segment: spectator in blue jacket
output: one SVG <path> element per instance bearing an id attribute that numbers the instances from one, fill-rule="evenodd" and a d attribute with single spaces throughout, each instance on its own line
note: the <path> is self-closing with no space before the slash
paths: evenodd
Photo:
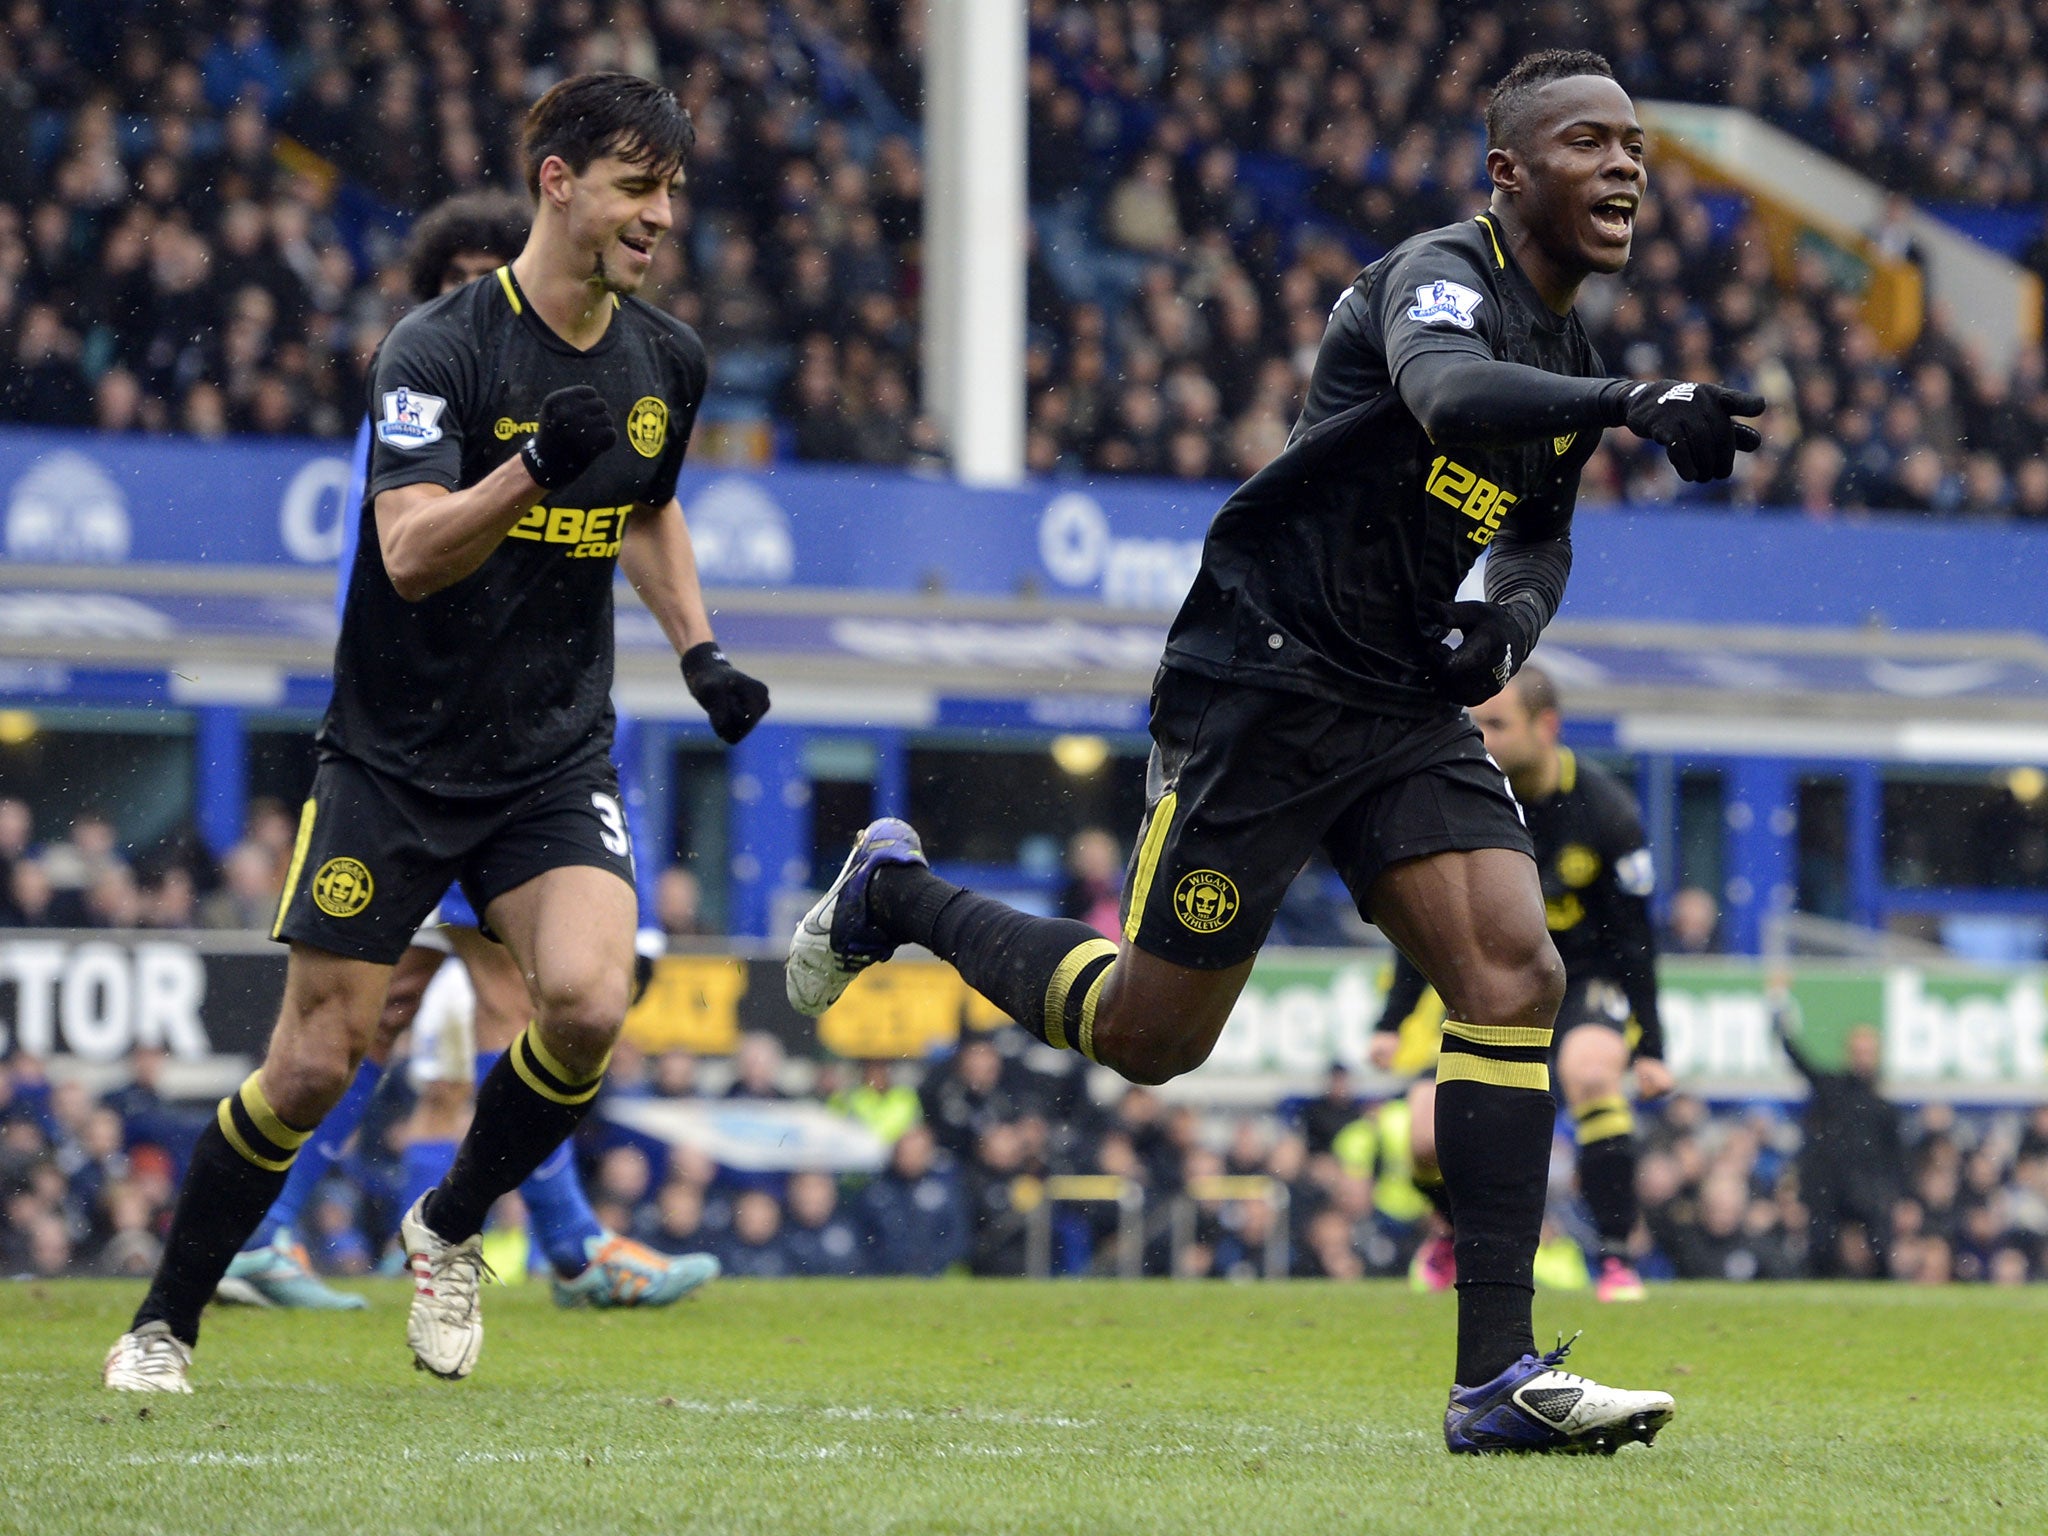
<path id="1" fill-rule="evenodd" d="M 871 1273 L 935 1276 L 966 1257 L 969 1229 L 956 1175 L 950 1166 L 940 1166 L 932 1132 L 923 1124 L 906 1131 L 894 1148 L 888 1169 L 862 1190 L 856 1207 L 865 1235 Z"/>
<path id="2" fill-rule="evenodd" d="M 749 1189 L 735 1200 L 732 1229 L 715 1252 L 726 1275 L 757 1278 L 780 1278 L 796 1272 L 789 1248 L 781 1233 L 782 1211 L 774 1196 L 762 1189 Z"/>
<path id="3" fill-rule="evenodd" d="M 856 1222 L 838 1208 L 838 1187 L 830 1174 L 812 1171 L 792 1175 L 787 1188 L 788 1222 L 783 1231 L 783 1241 L 791 1259 L 793 1273 L 808 1276 L 851 1276 L 863 1273 L 865 1266 L 861 1234 Z"/>

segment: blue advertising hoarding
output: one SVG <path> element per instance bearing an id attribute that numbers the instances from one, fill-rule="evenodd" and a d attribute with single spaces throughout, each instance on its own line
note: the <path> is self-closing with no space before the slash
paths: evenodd
<path id="1" fill-rule="evenodd" d="M 1040 597 L 1170 612 L 1193 574 L 1204 529 L 1227 485 L 1134 480 L 1040 481 L 1004 490 L 965 488 L 943 479 L 852 467 L 775 466 L 762 470 L 690 467 L 679 485 L 707 586 Z M 1575 569 L 1562 617 L 1584 621 L 1740 623 L 2048 632 L 2048 530 L 1897 518 L 1813 518 L 1673 507 L 1580 511 Z M 146 438 L 0 428 L 0 541 L 10 563 L 326 566 L 337 557 L 347 473 L 342 443 Z"/>

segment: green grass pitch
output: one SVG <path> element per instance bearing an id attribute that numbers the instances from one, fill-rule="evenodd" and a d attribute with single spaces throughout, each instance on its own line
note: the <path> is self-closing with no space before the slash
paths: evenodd
<path id="1" fill-rule="evenodd" d="M 1598 1308 L 1584 1296 L 1539 1297 L 1539 1328 L 1588 1329 L 1570 1363 L 1611 1381 L 1672 1389 L 1680 1411 L 1657 1445 L 1603 1458 L 1451 1459 L 1440 1444 L 1453 1306 L 1385 1284 L 723 1282 L 671 1312 L 560 1313 L 540 1285 L 486 1289 L 487 1343 L 476 1376 L 451 1384 L 414 1372 L 402 1342 L 404 1289 L 374 1282 L 361 1314 L 210 1311 L 190 1397 L 114 1395 L 97 1387 L 98 1362 L 140 1294 L 114 1281 L 0 1286 L 0 1532 L 143 1532 L 279 1536 L 292 1532 L 876 1532 L 1270 1533 L 1567 1531 L 1574 1534 L 2048 1532 L 2048 1290 L 1663 1286 L 1640 1306 Z"/>

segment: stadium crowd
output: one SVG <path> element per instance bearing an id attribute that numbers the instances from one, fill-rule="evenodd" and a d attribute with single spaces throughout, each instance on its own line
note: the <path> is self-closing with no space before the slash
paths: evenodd
<path id="1" fill-rule="evenodd" d="M 1406 1175 L 1403 1100 L 1361 1100 L 1338 1072 L 1324 1095 L 1262 1115 L 1204 1115 L 1134 1087 L 1106 1107 L 1090 1102 L 1073 1056 L 1055 1057 L 1005 1030 L 927 1064 L 828 1063 L 802 1095 L 862 1121 L 889 1149 L 886 1168 L 871 1176 L 740 1173 L 592 1117 L 579 1144 L 588 1190 L 601 1221 L 667 1252 L 711 1251 L 731 1275 L 1025 1274 L 1034 1215 L 1054 1174 L 1106 1175 L 1133 1182 L 1145 1195 L 1139 1240 L 1145 1274 L 1254 1279 L 1266 1272 L 1275 1220 L 1285 1224 L 1287 1274 L 1340 1280 L 1401 1274 L 1424 1233 L 1428 1207 Z M 1758 1280 L 1822 1273 L 1932 1283 L 2048 1280 L 2048 1110 L 1965 1116 L 1938 1104 L 1898 1115 L 1897 1182 L 1877 1220 L 1831 1226 L 1821 1255 L 1801 1179 L 1818 1177 L 1802 1154 L 1800 1124 L 1776 1106 L 1719 1109 L 1680 1095 L 1647 1120 L 1637 1261 L 1645 1276 Z M 0 1275 L 145 1274 L 153 1267 L 183 1158 L 212 1104 L 166 1099 L 162 1053 L 143 1050 L 129 1064 L 132 1080 L 95 1098 L 76 1080 L 52 1084 L 31 1058 L 0 1064 Z M 325 1274 L 361 1274 L 376 1268 L 396 1219 L 404 1074 L 396 1073 L 372 1109 L 355 1152 L 317 1196 L 300 1239 Z M 619 1049 L 605 1092 L 616 1097 L 781 1101 L 792 1078 L 772 1037 L 749 1036 L 730 1064 Z M 1046 1255 L 1053 1273 L 1115 1272 L 1118 1207 L 1099 1198 L 1052 1209 Z M 1568 1131 L 1554 1160 L 1551 1232 L 1538 1272 L 1549 1284 L 1584 1285 L 1587 1227 L 1573 1194 Z M 1197 1198 L 1177 1240 L 1172 1207 L 1193 1182 L 1225 1175 L 1261 1177 L 1286 1199 Z"/>
<path id="2" fill-rule="evenodd" d="M 282 802 L 264 796 L 251 801 L 242 838 L 216 860 L 188 824 L 139 857 L 131 859 L 107 813 L 88 806 L 72 817 L 62 838 L 38 839 L 34 813 L 26 800 L 0 796 L 0 928 L 51 928 L 267 930 L 281 896 L 298 820 Z"/>
<path id="3" fill-rule="evenodd" d="M 1105 1109 L 1089 1100 L 1076 1058 L 976 1036 L 949 1058 L 922 1066 L 828 1064 L 804 1093 L 863 1121 L 891 1148 L 888 1169 L 873 1179 L 748 1177 L 595 1120 L 582 1148 L 591 1198 L 607 1224 L 669 1251 L 711 1250 L 734 1273 L 1023 1273 L 1032 1211 L 1049 1175 L 1107 1175 L 1134 1180 L 1147 1194 L 1141 1265 L 1149 1273 L 1256 1275 L 1265 1269 L 1274 1215 L 1263 1200 L 1197 1200 L 1189 1240 L 1176 1250 L 1171 1206 L 1193 1179 L 1252 1174 L 1283 1185 L 1289 1272 L 1337 1278 L 1400 1273 L 1422 1237 L 1427 1205 L 1406 1176 L 1402 1100 L 1362 1101 L 1340 1077 L 1323 1097 L 1250 1117 L 1205 1117 L 1136 1088 Z M 1680 1096 L 1646 1118 L 1639 1266 L 1651 1278 L 1885 1274 L 1915 1280 L 2048 1279 L 2048 1107 L 2030 1117 L 1961 1117 L 1939 1104 L 1909 1116 L 1875 1092 L 1876 1036 L 1868 1035 L 1863 1077 L 1805 1066 L 1814 1088 L 1806 1111 L 1720 1106 Z M 126 1083 L 94 1099 L 77 1080 L 52 1085 L 32 1058 L 0 1061 L 0 1274 L 145 1273 L 152 1265 L 186 1150 L 212 1106 L 166 1099 L 162 1053 L 138 1052 Z M 253 802 L 243 839 L 214 867 L 195 838 L 175 839 L 132 866 L 105 817 L 84 811 L 59 839 L 39 843 L 27 804 L 0 796 L 0 927 L 268 929 L 293 841 L 294 818 L 276 801 Z M 394 1221 L 408 1089 L 402 1072 L 300 1236 L 330 1274 L 371 1269 Z M 729 1066 L 620 1049 L 606 1093 L 651 1098 L 785 1098 L 790 1075 L 773 1040 L 750 1037 Z M 1059 910 L 1113 927 L 1119 868 L 1113 837 L 1094 829 L 1075 838 Z M 1052 1214 L 1050 1264 L 1063 1272 L 1111 1265 L 1117 1207 L 1102 1202 L 1062 1205 Z M 1569 1135 L 1554 1159 L 1552 1278 L 1584 1278 L 1572 1256 L 1588 1234 L 1573 1194 Z M 655 918 L 672 938 L 704 933 L 695 877 L 679 864 L 658 879 Z M 1673 903 L 1671 947 L 1694 953 L 1712 946 L 1713 904 L 1690 890 Z"/>
<path id="4" fill-rule="evenodd" d="M 441 3 L 431 0 L 190 7 L 125 0 L 121 28 L 81 0 L 13 0 L 0 56 L 0 418 L 131 431 L 345 433 L 359 408 L 364 366 L 400 304 L 392 250 L 404 219 L 447 192 L 514 179 L 517 115 L 540 88 L 571 69 L 615 66 L 670 79 L 699 124 L 681 228 L 655 276 L 668 305 L 703 331 L 715 362 L 702 451 L 903 465 L 934 461 L 939 442 L 917 406 L 919 7 L 882 0 Z M 1095 5 L 1031 0 L 1030 468 L 1042 474 L 1134 473 L 1225 479 L 1248 475 L 1282 447 L 1329 304 L 1365 258 L 1480 205 L 1483 86 L 1535 39 L 1604 48 L 1634 91 L 1747 106 L 1913 195 L 2004 205 L 2048 198 L 2048 71 L 2035 44 L 2040 3 L 1749 5 L 1695 9 L 1660 0 L 1541 5 L 1511 33 L 1497 7 L 1449 0 Z M 2038 345 L 1994 371 L 1932 321 L 1904 355 L 1887 356 L 1834 266 L 1816 252 L 1775 273 L 1747 207 L 1665 165 L 1624 280 L 1590 290 L 1582 308 L 1611 367 L 1637 374 L 1727 378 L 1770 396 L 1769 447 L 1715 495 L 1742 505 L 2048 518 L 2048 372 Z M 1586 475 L 1586 500 L 1663 500 L 1681 493 L 1662 461 L 1613 435 Z"/>
<path id="5" fill-rule="evenodd" d="M 89 807 L 71 818 L 66 837 L 39 842 L 33 808 L 21 798 L 0 795 L 0 929 L 47 928 L 268 931 L 274 919 L 289 867 L 299 819 L 281 800 L 256 796 L 248 807 L 242 837 L 216 860 L 188 822 L 132 860 L 108 815 Z M 651 923 L 670 937 L 696 937 L 706 933 L 700 886 L 694 871 L 679 862 L 661 871 L 655 882 Z"/>
<path id="6" fill-rule="evenodd" d="M 681 228 L 654 274 L 656 291 L 702 331 L 719 363 L 719 397 L 704 419 L 778 416 L 797 455 L 902 463 L 925 432 L 912 415 L 915 285 L 910 259 L 921 195 L 895 4 L 506 3 L 457 7 L 430 0 L 279 0 L 267 6 L 11 0 L 0 42 L 0 419 L 125 431 L 346 435 L 360 413 L 366 365 L 404 299 L 396 252 L 404 223 L 439 197 L 487 184 L 518 185 L 517 128 L 526 106 L 553 80 L 585 69 L 618 68 L 673 81 L 698 126 Z"/>
<path id="7" fill-rule="evenodd" d="M 1711 24 L 1694 30 L 1683 7 L 1610 0 L 1589 24 L 1563 6 L 1539 7 L 1541 26 L 1509 32 L 1496 8 L 1431 4 L 1070 7 L 1040 4 L 1032 73 L 1032 173 L 1042 257 L 1067 308 L 1043 303 L 1033 366 L 1032 463 L 1037 470 L 1244 475 L 1284 443 L 1329 305 L 1359 265 L 1408 235 L 1483 207 L 1483 88 L 1535 37 L 1610 49 L 1622 78 L 1638 93 L 1751 103 L 1746 60 L 1770 59 L 1773 91 L 1802 68 L 1853 98 L 1877 76 L 1863 51 L 1828 48 L 1825 23 L 1836 10 L 1883 11 L 1890 40 L 1906 7 L 1752 7 L 1736 41 L 1716 35 L 1739 8 L 1711 7 Z M 1630 269 L 1619 281 L 1590 283 L 1579 308 L 1610 367 L 1633 375 L 1713 378 L 1754 388 L 1772 401 L 1766 445 L 1716 497 L 1742 505 L 1790 505 L 1824 517 L 1845 509 L 2048 517 L 2048 380 L 2038 346 L 2000 372 L 1954 341 L 1936 313 L 1906 353 L 1889 357 L 1838 270 L 1817 248 L 1775 272 L 1762 230 L 1740 198 L 1704 192 L 1680 163 L 1662 163 L 1638 226 Z M 1617 432 L 1585 472 L 1584 501 L 1666 501 L 1681 491 L 1663 462 Z M 1978 32 L 1943 22 L 1920 34 L 1924 43 L 1964 47 Z M 1834 147 L 1831 123 L 1793 122 L 1825 147 Z M 1785 23 L 1767 46 L 1754 30 L 1780 9 Z"/>

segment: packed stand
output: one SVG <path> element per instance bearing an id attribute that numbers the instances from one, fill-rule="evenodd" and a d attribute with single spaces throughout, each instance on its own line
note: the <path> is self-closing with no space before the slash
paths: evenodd
<path id="1" fill-rule="evenodd" d="M 931 448 L 931 430 L 916 416 L 914 247 L 922 188 L 911 140 L 917 76 L 905 72 L 901 5 L 889 0 L 727 5 L 509 1 L 461 8 L 427 0 L 279 0 L 265 8 L 128 4 L 120 27 L 88 0 L 12 0 L 0 43 L 0 420 L 111 431 L 347 435 L 361 414 L 367 363 L 403 304 L 397 247 L 409 218 L 445 196 L 486 185 L 521 185 L 516 136 L 525 107 L 558 78 L 587 69 L 620 69 L 668 81 L 691 110 L 699 135 L 678 212 L 683 238 L 664 247 L 652 294 L 701 330 L 718 365 L 699 440 L 717 438 L 729 422 L 787 421 L 783 444 L 736 443 L 730 450 L 899 464 Z"/>
<path id="2" fill-rule="evenodd" d="M 2015 1284 L 2048 1277 L 2048 1110 L 1966 1118 L 1941 1105 L 1906 1116 L 1897 1158 L 1871 1174 L 1860 1205 L 1846 1206 L 1832 1184 L 1815 1185 L 1796 1121 L 1766 1110 L 1739 1117 L 1713 1117 L 1698 1100 L 1676 1099 L 1653 1130 L 1638 1174 L 1647 1230 L 1641 1266 L 1647 1279 L 1663 1276 L 1741 1281 L 1812 1276 L 1899 1280 L 1931 1284 L 1959 1281 Z M 1807 1189 L 1829 1200 L 1830 1210 L 1808 1205 Z"/>
<path id="3" fill-rule="evenodd" d="M 750 1276 L 1113 1274 L 1249 1279 L 1275 1274 L 1341 1280 L 1402 1275 L 1436 1219 L 1407 1173 L 1404 1098 L 1364 1099 L 1339 1069 L 1321 1094 L 1265 1114 L 1207 1115 L 1134 1086 L 1104 1106 L 1090 1101 L 1079 1061 L 1004 1030 L 929 1063 L 827 1063 L 804 1093 L 770 1036 L 747 1036 L 730 1063 L 618 1049 L 605 1094 L 758 1114 L 786 1100 L 825 1105 L 863 1125 L 886 1151 L 875 1173 L 744 1172 L 593 1115 L 578 1139 L 586 1186 L 599 1221 L 667 1253 L 711 1252 L 727 1274 Z M 1681 1095 L 1646 1120 L 1636 1264 L 1648 1278 L 1775 1279 L 1813 1275 L 2011 1284 L 2048 1279 L 2048 1109 L 1962 1116 L 1944 1106 L 1881 1112 L 1891 1143 L 1877 1156 L 1854 1103 L 1817 1094 L 1802 1116 L 1774 1106 L 1719 1110 Z M 213 1104 L 169 1096 L 162 1052 L 140 1052 L 119 1085 L 94 1098 L 78 1081 L 52 1085 L 35 1061 L 17 1056 L 0 1073 L 0 1274 L 147 1274 L 155 1262 L 183 1159 Z M 319 1191 L 297 1236 L 319 1271 L 340 1276 L 391 1268 L 389 1240 L 399 1212 L 406 1074 L 394 1072 L 370 1109 L 356 1147 Z M 1569 1131 L 1561 1133 L 1539 1283 L 1584 1287 L 1590 1231 L 1572 1189 Z M 509 1196 L 486 1237 L 501 1273 L 520 1272 L 521 1215 Z M 1119 1189 L 1143 1192 L 1128 1228 L 1120 1222 Z M 1815 1114 L 1851 1116 L 1831 1131 Z"/>
<path id="4" fill-rule="evenodd" d="M 298 817 L 279 800 L 261 795 L 250 802 L 241 837 L 216 859 L 191 827 L 181 827 L 135 856 L 121 843 L 111 817 L 90 806 L 71 816 L 62 836 L 40 837 L 32 808 L 21 798 L 0 796 L 0 929 L 33 928 L 268 930 L 274 920 L 296 838 Z"/>
<path id="5" fill-rule="evenodd" d="M 1638 96 L 1730 105 L 1751 111 L 1859 169 L 1874 181 L 1917 198 L 1992 206 L 2048 203 L 2048 6 L 2004 0 L 1947 0 L 1934 6 L 1906 0 L 1828 0 L 1798 4 L 1767 0 L 1740 6 L 1695 7 L 1662 0 L 1601 0 L 1587 15 L 1557 4 L 1542 8 L 1544 36 L 1605 51 Z"/>
<path id="6" fill-rule="evenodd" d="M 1531 44 L 1528 29 L 1509 35 L 1495 7 L 1419 4 L 1087 7 L 1038 0 L 1030 80 L 1036 245 L 1029 460 L 1037 472 L 1245 476 L 1276 453 L 1297 410 L 1330 304 L 1359 266 L 1410 234 L 1469 215 L 1485 204 L 1483 88 Z M 1764 452 L 1744 459 L 1736 482 L 1685 495 L 1802 508 L 1819 517 L 1863 509 L 2048 518 L 2048 380 L 2039 346 L 2024 350 L 2009 374 L 1981 365 L 1932 322 L 1906 356 L 1889 357 L 1824 258 L 1810 252 L 1783 283 L 1742 200 L 1703 193 L 1680 165 L 1658 165 L 1626 275 L 1588 283 L 1580 308 L 1611 369 L 1633 375 L 1707 378 L 1758 389 L 1772 401 Z M 1623 79 L 1639 93 L 1739 99 L 1717 71 L 1734 55 L 1721 28 L 1733 9 L 1692 30 L 1688 8 L 1613 0 L 1592 24 L 1545 16 L 1544 44 L 1607 46 Z M 1586 503 L 1662 501 L 1682 494 L 1663 457 L 1614 432 L 1583 478 Z M 1826 5 L 1776 33 L 1769 79 L 1783 85 L 1788 55 L 1805 61 L 1828 35 Z M 1950 8 L 1926 35 L 1937 41 L 1977 38 L 1988 6 Z M 2018 87 L 2044 70 L 2036 64 L 1997 77 L 2040 111 L 2048 97 Z M 1838 95 L 1860 78 L 1846 63 L 1831 76 Z M 1886 11 L 1888 40 L 1904 36 L 1895 6 Z M 1909 122 L 1901 146 L 1934 142 Z"/>
<path id="7" fill-rule="evenodd" d="M 938 462 L 938 435 L 917 408 L 920 8 L 890 0 L 721 5 L 580 1 L 457 8 L 421 0 L 270 6 L 211 23 L 203 10 L 139 5 L 139 25 L 108 30 L 83 0 L 18 0 L 0 51 L 0 419 L 134 431 L 346 434 L 360 409 L 366 363 L 401 305 L 394 250 L 405 219 L 442 196 L 486 183 L 515 186 L 518 115 L 546 84 L 577 68 L 625 67 L 675 84 L 700 129 L 678 224 L 651 291 L 703 332 L 715 363 L 700 453 L 917 466 Z M 2043 200 L 2048 71 L 2034 42 L 2043 6 L 1824 3 L 1695 9 L 1660 0 L 1605 0 L 1586 14 L 1549 4 L 1511 34 L 1498 6 L 1461 3 L 1090 5 L 1032 0 L 1029 88 L 1032 225 L 1026 462 L 1032 472 L 1239 480 L 1283 447 L 1331 301 L 1367 258 L 1483 203 L 1483 87 L 1532 44 L 1602 48 L 1635 92 L 1744 105 L 1913 195 L 1996 203 Z M 1766 445 L 1731 483 L 1694 492 L 1618 431 L 1584 477 L 1588 504 L 1690 497 L 1801 508 L 2048 518 L 2048 368 L 2037 345 L 2001 373 L 1973 358 L 1932 322 L 1906 356 L 1889 357 L 1819 256 L 1774 275 L 1746 207 L 1662 165 L 1623 280 L 1589 284 L 1581 310 L 1617 372 L 1726 379 L 1767 395 Z M 387 122 L 430 124 L 429 133 L 390 136 Z"/>
<path id="8" fill-rule="evenodd" d="M 71 816 L 63 837 L 40 839 L 34 809 L 22 798 L 0 795 L 0 929 L 195 929 L 267 933 L 274 923 L 296 842 L 299 817 L 282 801 L 267 795 L 250 800 L 241 836 L 216 859 L 190 825 L 181 825 L 137 854 L 123 844 L 109 815 L 90 805 Z M 701 938 L 715 931 L 704 911 L 700 880 L 685 862 L 662 869 L 653 882 L 651 925 L 672 938 Z"/>

